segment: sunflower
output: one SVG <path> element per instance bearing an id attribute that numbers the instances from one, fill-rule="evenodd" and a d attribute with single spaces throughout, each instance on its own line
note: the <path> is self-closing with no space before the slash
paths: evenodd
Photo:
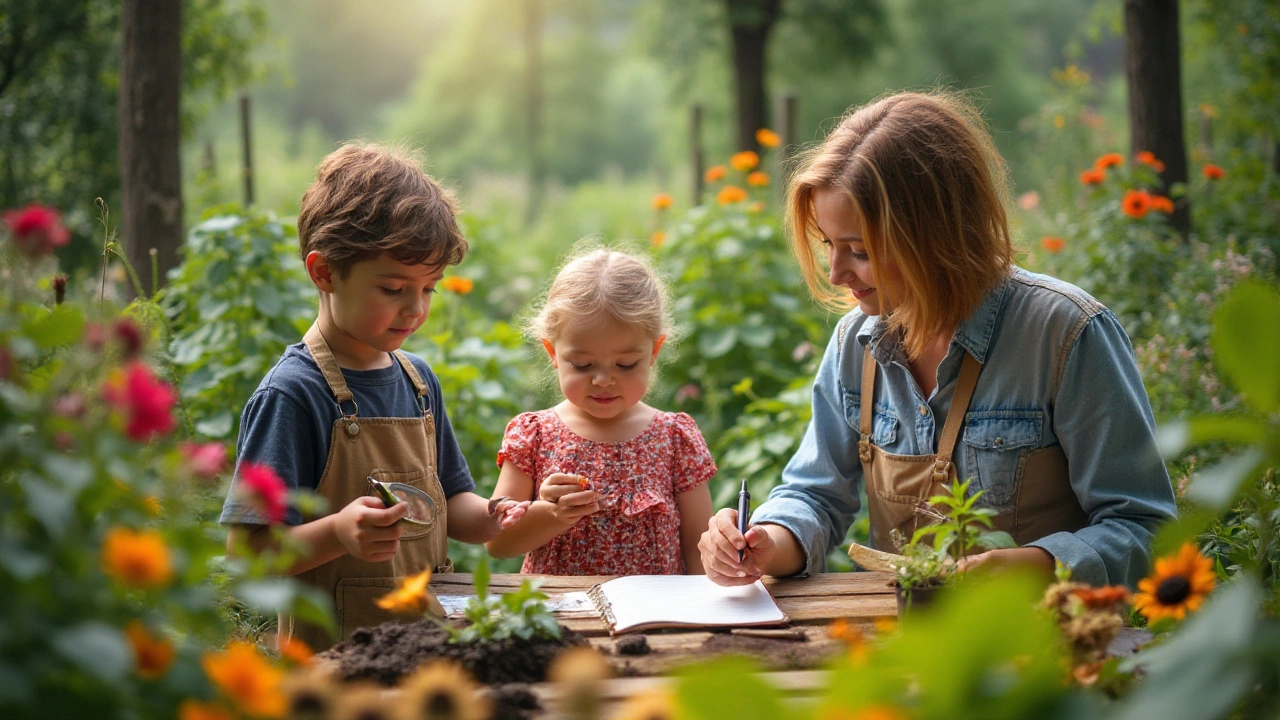
<path id="1" fill-rule="evenodd" d="M 669 692 L 655 689 L 632 696 L 623 703 L 613 720 L 674 720 L 678 717 L 676 700 Z"/>
<path id="2" fill-rule="evenodd" d="M 410 614 L 424 614 L 431 606 L 432 595 L 427 588 L 433 571 L 428 568 L 420 573 L 403 578 L 397 588 L 376 601 L 378 607 L 395 613 Z"/>
<path id="3" fill-rule="evenodd" d="M 332 678 L 322 671 L 308 669 L 291 673 L 283 682 L 282 689 L 286 700 L 287 716 L 294 720 L 323 720 L 332 716 L 337 699 L 334 690 L 334 684 Z"/>
<path id="4" fill-rule="evenodd" d="M 399 720 L 486 720 L 490 715 L 490 702 L 481 692 L 469 673 L 459 665 L 451 661 L 441 660 L 426 665 L 409 676 L 401 687 L 402 695 L 397 707 Z"/>
<path id="5" fill-rule="evenodd" d="M 398 717 L 416 717 L 401 715 L 398 703 L 380 687 L 373 685 L 350 685 L 343 688 L 342 694 L 338 697 L 331 716 L 336 720 L 394 720 Z"/>
<path id="6" fill-rule="evenodd" d="M 548 678 L 558 686 L 560 709 L 570 715 L 577 717 L 599 717 L 602 703 L 600 684 L 611 676 L 611 668 L 598 651 L 589 646 L 567 649 L 557 656 L 548 670 Z"/>
<path id="7" fill-rule="evenodd" d="M 1169 616 L 1181 620 L 1190 612 L 1198 611 L 1207 595 L 1213 590 L 1216 580 L 1212 560 L 1203 557 L 1192 543 L 1185 543 L 1176 555 L 1158 559 L 1154 574 L 1138 582 L 1139 591 L 1133 598 L 1134 607 L 1151 622 Z"/>

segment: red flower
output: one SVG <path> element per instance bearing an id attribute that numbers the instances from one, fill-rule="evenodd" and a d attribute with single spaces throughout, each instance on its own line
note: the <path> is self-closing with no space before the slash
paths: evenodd
<path id="1" fill-rule="evenodd" d="M 1158 173 L 1163 173 L 1165 170 L 1165 164 L 1155 156 L 1152 152 L 1143 150 L 1137 153 L 1136 159 L 1140 162 L 1147 165 L 1153 169 Z"/>
<path id="2" fill-rule="evenodd" d="M 1224 178 L 1226 174 L 1224 170 L 1219 166 L 1210 163 L 1203 166 L 1202 169 L 1202 173 L 1208 180 L 1218 180 Z"/>
<path id="3" fill-rule="evenodd" d="M 1168 197 L 1160 195 L 1151 195 L 1150 200 L 1151 208 L 1166 214 L 1172 214 L 1175 209 L 1173 201 Z"/>
<path id="4" fill-rule="evenodd" d="M 212 479 L 218 476 L 225 468 L 228 453 L 225 445 L 217 442 L 203 443 L 185 442 L 179 447 L 187 461 L 189 469 L 196 475 L 206 479 Z"/>
<path id="5" fill-rule="evenodd" d="M 1105 170 L 1098 168 L 1092 168 L 1082 172 L 1080 176 L 1080 182 L 1084 185 L 1097 185 L 1105 181 L 1106 175 Z"/>
<path id="6" fill-rule="evenodd" d="M 1151 196 L 1147 192 L 1139 190 L 1128 190 L 1122 200 L 1122 209 L 1125 214 L 1133 218 L 1138 219 L 1145 217 L 1152 208 Z"/>
<path id="7" fill-rule="evenodd" d="M 1130 598 L 1130 592 L 1123 586 L 1107 586 L 1101 587 L 1078 588 L 1072 592 L 1077 597 L 1090 609 L 1110 609 L 1119 603 L 1128 602 Z"/>
<path id="8" fill-rule="evenodd" d="M 38 258 L 50 254 L 54 248 L 66 245 L 69 240 L 69 233 L 62 224 L 59 212 L 52 208 L 33 203 L 21 210 L 9 210 L 4 213 L 4 220 L 9 229 L 14 243 L 23 254 L 31 258 Z"/>
<path id="9" fill-rule="evenodd" d="M 103 396 L 112 406 L 126 414 L 125 435 L 136 441 L 146 441 L 157 435 L 169 434 L 176 426 L 171 411 L 178 398 L 169 385 L 156 377 L 149 367 L 139 362 L 131 362 L 124 368 L 113 372 L 104 385 Z"/>
<path id="10" fill-rule="evenodd" d="M 1095 162 L 1095 168 L 1100 169 L 1105 169 L 1111 167 L 1120 167 L 1123 163 L 1123 156 L 1119 153 L 1114 152 L 1107 153 L 1099 157 Z"/>
<path id="11" fill-rule="evenodd" d="M 1065 246 L 1065 241 L 1060 237 L 1050 236 L 1046 236 L 1041 239 L 1041 246 L 1051 254 L 1056 254 L 1062 251 Z"/>
<path id="12" fill-rule="evenodd" d="M 140 354 L 145 341 L 144 333 L 140 326 L 130 318 L 121 318 L 114 325 L 112 331 L 114 336 L 121 344 L 126 358 L 134 358 Z"/>
<path id="13" fill-rule="evenodd" d="M 240 464 L 237 474 L 242 486 L 241 493 L 250 503 L 260 508 L 267 516 L 272 523 L 282 522 L 286 513 L 286 497 L 287 489 L 283 482 L 271 467 L 246 461 Z"/>

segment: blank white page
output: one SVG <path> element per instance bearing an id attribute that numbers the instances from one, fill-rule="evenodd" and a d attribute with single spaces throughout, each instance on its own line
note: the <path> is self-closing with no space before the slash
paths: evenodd
<path id="1" fill-rule="evenodd" d="M 615 630 L 621 632 L 631 627 L 649 624 L 659 625 L 670 624 L 717 626 L 758 625 L 783 623 L 787 618 L 760 581 L 745 586 L 727 587 L 716 585 L 704 575 L 640 575 L 619 578 L 605 582 L 600 587 L 609 604 L 616 622 Z"/>

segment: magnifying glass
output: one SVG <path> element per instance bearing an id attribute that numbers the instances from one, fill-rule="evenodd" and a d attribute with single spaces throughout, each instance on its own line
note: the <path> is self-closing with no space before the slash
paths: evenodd
<path id="1" fill-rule="evenodd" d="M 404 503 L 408 504 L 408 511 L 401 521 L 409 524 L 425 526 L 433 524 L 437 517 L 437 507 L 435 501 L 425 492 L 418 488 L 400 482 L 383 482 L 374 477 L 383 471 L 373 470 L 367 478 L 371 492 L 384 502 L 385 506 L 389 508 L 397 504 Z"/>

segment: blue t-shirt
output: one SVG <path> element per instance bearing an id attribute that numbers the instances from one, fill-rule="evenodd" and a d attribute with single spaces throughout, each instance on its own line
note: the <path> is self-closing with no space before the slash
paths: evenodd
<path id="1" fill-rule="evenodd" d="M 279 361 L 266 375 L 243 409 L 237 447 L 237 468 L 219 521 L 223 524 L 268 525 L 267 516 L 238 499 L 239 463 L 249 461 L 270 466 L 290 488 L 316 489 L 324 472 L 334 424 L 341 416 L 336 399 L 304 343 L 289 346 Z M 413 383 L 394 358 L 390 367 L 366 371 L 342 369 L 343 376 L 355 398 L 361 417 L 422 417 Z M 438 474 L 445 498 L 476 488 L 447 416 L 438 379 L 420 356 L 407 354 L 428 387 L 428 402 L 435 420 Z M 290 507 L 285 522 L 293 526 L 305 521 L 298 509 Z"/>

